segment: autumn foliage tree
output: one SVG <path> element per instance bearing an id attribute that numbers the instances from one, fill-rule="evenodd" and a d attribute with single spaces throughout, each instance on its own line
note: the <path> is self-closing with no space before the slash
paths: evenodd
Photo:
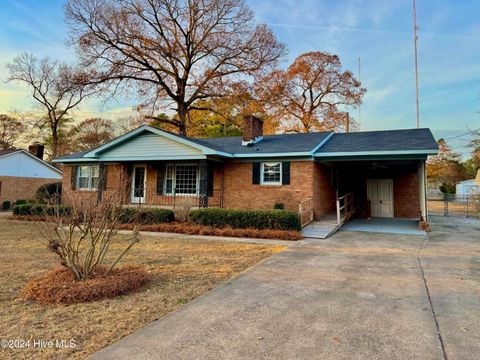
<path id="1" fill-rule="evenodd" d="M 453 151 L 444 139 L 439 139 L 438 142 L 439 150 L 438 155 L 430 156 L 427 161 L 427 176 L 429 180 L 445 187 L 453 188 L 456 182 L 462 180 L 465 176 L 465 172 L 461 162 L 461 154 Z"/>
<path id="2" fill-rule="evenodd" d="M 234 85 L 242 78 L 259 76 L 272 68 L 285 51 L 284 46 L 278 42 L 270 29 L 265 25 L 255 23 L 253 13 L 242 0 L 75 0 L 68 0 L 65 7 L 67 21 L 71 28 L 71 42 L 75 44 L 84 66 L 92 76 L 92 82 L 110 84 L 117 89 L 123 86 L 136 89 L 142 101 L 141 108 L 152 114 L 173 105 L 177 116 L 160 119 L 165 123 L 174 126 L 180 134 L 187 134 L 187 114 L 193 110 L 212 110 L 208 107 L 200 106 L 197 101 L 227 96 L 234 91 Z"/>
<path id="3" fill-rule="evenodd" d="M 82 121 L 70 129 L 69 133 L 69 137 L 75 148 L 75 151 L 86 151 L 98 147 L 111 140 L 115 137 L 115 131 L 113 122 L 111 120 L 99 118 L 91 118 Z"/>
<path id="4" fill-rule="evenodd" d="M 278 119 L 283 130 L 290 132 L 305 132 L 333 130 L 337 131 L 343 128 L 345 121 L 345 115 L 341 110 L 342 106 L 359 106 L 366 91 L 349 70 L 343 70 L 338 56 L 323 52 L 309 52 L 299 56 L 286 70 L 275 70 L 263 78 L 256 90 L 257 97 L 262 100 L 268 112 Z"/>

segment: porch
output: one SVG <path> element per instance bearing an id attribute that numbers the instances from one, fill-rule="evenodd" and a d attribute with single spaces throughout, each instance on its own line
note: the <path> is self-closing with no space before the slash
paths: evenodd
<path id="1" fill-rule="evenodd" d="M 135 163 L 131 162 L 117 163 L 100 163 L 99 170 L 97 192 L 97 198 L 100 200 L 106 196 L 117 195 L 126 206 L 143 206 L 173 209 L 179 207 L 199 208 L 210 207 L 223 207 L 223 163 L 216 161 L 198 160 L 196 161 L 152 161 Z M 77 182 L 82 183 L 80 170 Z"/>

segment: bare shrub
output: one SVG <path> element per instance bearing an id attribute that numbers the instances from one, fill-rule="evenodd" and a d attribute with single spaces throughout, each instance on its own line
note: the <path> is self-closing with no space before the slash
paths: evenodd
<path id="1" fill-rule="evenodd" d="M 114 259 L 107 263 L 106 258 L 119 227 L 119 218 L 124 200 L 123 192 L 111 190 L 108 194 L 104 191 L 104 196 L 99 202 L 95 194 L 81 194 L 64 199 L 69 205 L 68 212 L 60 205 L 53 204 L 48 211 L 43 212 L 44 221 L 41 232 L 48 242 L 48 249 L 59 256 L 62 265 L 71 271 L 77 280 L 86 280 L 95 275 L 95 271 L 101 266 L 105 267 L 105 273 L 109 274 L 123 257 L 140 238 L 137 225 L 131 228 L 132 232 L 123 249 Z"/>
<path id="2" fill-rule="evenodd" d="M 471 200 L 473 205 L 476 210 L 480 213 L 480 193 L 474 193 L 470 195 L 470 200 Z"/>
<path id="3" fill-rule="evenodd" d="M 190 212 L 192 208 L 193 207 L 198 204 L 198 199 L 193 197 L 185 196 L 186 197 L 178 196 L 175 199 L 174 207 L 175 219 L 178 221 L 186 221 Z"/>

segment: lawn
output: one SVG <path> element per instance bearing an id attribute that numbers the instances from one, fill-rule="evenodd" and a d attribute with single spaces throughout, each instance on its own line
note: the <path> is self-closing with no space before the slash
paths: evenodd
<path id="1" fill-rule="evenodd" d="M 76 347 L 57 349 L 0 349 L 0 358 L 63 359 L 80 359 L 122 338 L 143 326 L 163 316 L 275 253 L 282 251 L 284 247 L 266 245 L 172 238 L 160 238 L 145 236 L 124 259 L 122 264 L 144 265 L 152 274 L 153 280 L 139 291 L 122 297 L 72 305 L 42 305 L 20 298 L 19 292 L 28 280 L 57 265 L 57 258 L 47 250 L 45 242 L 39 233 L 40 223 L 0 220 L 0 339 L 32 340 L 75 340 Z M 124 237 L 118 236 L 118 244 L 112 248 L 116 254 L 120 249 L 120 245 Z"/>

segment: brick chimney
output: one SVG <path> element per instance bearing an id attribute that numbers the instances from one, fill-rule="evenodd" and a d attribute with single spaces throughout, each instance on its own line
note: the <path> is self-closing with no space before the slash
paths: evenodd
<path id="1" fill-rule="evenodd" d="M 44 152 L 44 145 L 37 143 L 33 143 L 35 144 L 30 145 L 28 149 L 29 153 L 30 153 L 40 159 L 43 160 Z"/>
<path id="2" fill-rule="evenodd" d="M 242 146 L 248 146 L 257 143 L 263 139 L 263 121 L 257 117 L 253 115 L 244 116 L 242 130 L 243 134 L 242 139 Z"/>

